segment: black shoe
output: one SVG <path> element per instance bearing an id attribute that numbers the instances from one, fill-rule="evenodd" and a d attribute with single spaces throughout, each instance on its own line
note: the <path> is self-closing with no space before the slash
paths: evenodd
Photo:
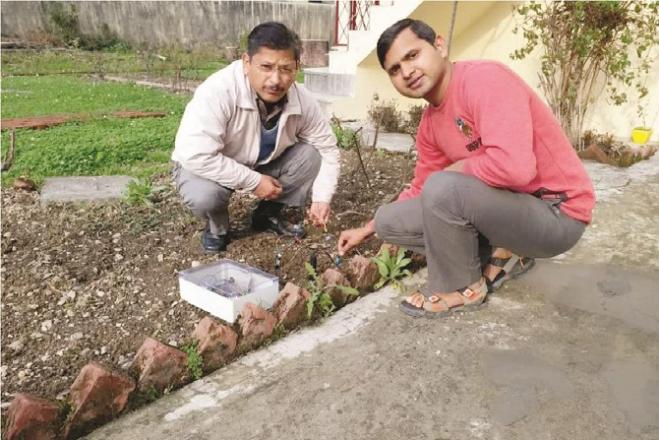
<path id="1" fill-rule="evenodd" d="M 202 246 L 205 252 L 210 253 L 218 253 L 226 250 L 226 248 L 230 240 L 229 239 L 228 234 L 219 235 L 211 234 L 207 226 L 202 235 L 201 240 Z"/>
<path id="2" fill-rule="evenodd" d="M 280 235 L 298 238 L 304 237 L 305 233 L 304 227 L 302 223 L 292 223 L 285 219 L 281 212 L 284 205 L 280 203 L 268 201 L 261 201 L 252 214 L 252 228 L 257 231 L 263 231 L 270 230 Z"/>

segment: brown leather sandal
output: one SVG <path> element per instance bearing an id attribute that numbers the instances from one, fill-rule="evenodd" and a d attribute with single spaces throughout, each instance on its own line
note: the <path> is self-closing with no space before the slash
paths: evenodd
<path id="1" fill-rule="evenodd" d="M 493 292 L 501 287 L 506 281 L 519 277 L 535 266 L 535 259 L 528 257 L 524 257 L 513 254 L 508 258 L 503 258 L 491 257 L 488 264 L 500 270 L 496 276 L 491 280 L 487 277 L 485 277 L 490 292 Z"/>
<path id="2" fill-rule="evenodd" d="M 435 318 L 447 315 L 456 311 L 465 311 L 471 309 L 477 308 L 482 305 L 486 298 L 488 291 L 487 283 L 484 280 L 479 287 L 475 290 L 468 288 L 457 290 L 463 300 L 462 304 L 450 306 L 446 300 L 438 295 L 432 295 L 424 299 L 422 306 L 416 306 L 406 300 L 402 301 L 399 307 L 402 311 L 410 316 L 415 317 Z M 412 295 L 416 294 L 421 292 L 414 292 Z"/>

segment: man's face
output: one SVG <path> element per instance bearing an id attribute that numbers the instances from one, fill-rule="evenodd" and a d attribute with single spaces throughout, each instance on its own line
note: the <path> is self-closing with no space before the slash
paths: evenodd
<path id="1" fill-rule="evenodd" d="M 263 101 L 270 103 L 276 102 L 283 98 L 294 81 L 297 71 L 298 66 L 292 49 L 286 50 L 273 50 L 262 46 L 251 58 L 246 54 L 243 55 L 243 66 L 244 72 L 247 76 L 251 86 Z"/>
<path id="2" fill-rule="evenodd" d="M 414 98 L 422 98 L 427 96 L 440 84 L 447 70 L 448 61 L 443 39 L 438 36 L 434 45 L 420 38 L 411 29 L 407 28 L 398 34 L 385 56 L 384 67 L 387 72 L 392 83 L 398 92 L 407 97 Z"/>

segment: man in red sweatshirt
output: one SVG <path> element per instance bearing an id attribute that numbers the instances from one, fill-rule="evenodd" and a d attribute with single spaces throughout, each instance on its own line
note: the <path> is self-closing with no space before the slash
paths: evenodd
<path id="1" fill-rule="evenodd" d="M 362 227 L 341 232 L 338 249 L 341 256 L 375 233 L 386 242 L 426 254 L 429 272 L 427 286 L 401 303 L 401 310 L 412 316 L 437 317 L 455 310 L 480 305 L 488 293 L 507 280 L 524 272 L 533 265 L 535 257 L 548 258 L 567 251 L 578 241 L 591 218 L 595 200 L 592 183 L 565 134 L 548 107 L 523 80 L 501 63 L 490 61 L 468 61 L 452 63 L 448 60 L 445 41 L 426 24 L 417 20 L 403 19 L 388 28 L 378 39 L 377 54 L 393 85 L 404 96 L 425 99 L 429 104 L 422 117 L 416 140 L 418 158 L 411 187 L 400 194 L 397 201 L 380 207 L 372 221 Z M 485 243 L 491 247 L 491 258 L 483 266 L 478 249 Z"/>

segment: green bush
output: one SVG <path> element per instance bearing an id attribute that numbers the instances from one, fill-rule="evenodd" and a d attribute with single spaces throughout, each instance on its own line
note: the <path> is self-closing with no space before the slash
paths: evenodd
<path id="1" fill-rule="evenodd" d="M 331 124 L 334 133 L 337 139 L 337 146 L 342 149 L 347 150 L 354 148 L 356 142 L 359 142 L 358 136 L 356 132 L 349 128 L 344 128 L 338 123 L 333 121 Z"/>
<path id="2" fill-rule="evenodd" d="M 116 33 L 112 32 L 107 24 L 102 24 L 100 33 L 94 34 L 85 34 L 81 31 L 79 21 L 76 5 L 71 3 L 57 2 L 40 2 L 48 19 L 47 24 L 47 31 L 59 40 L 66 46 L 88 50 L 103 50 L 107 49 L 116 50 L 126 50 L 131 47 L 124 41 L 120 40 Z"/>

